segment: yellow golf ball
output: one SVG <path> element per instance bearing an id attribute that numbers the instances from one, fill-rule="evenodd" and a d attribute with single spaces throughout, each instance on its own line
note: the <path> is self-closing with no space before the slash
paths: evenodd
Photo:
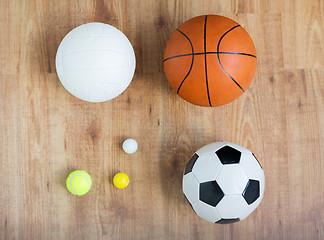
<path id="1" fill-rule="evenodd" d="M 122 173 L 120 172 L 115 175 L 113 179 L 113 183 L 117 188 L 121 189 L 127 187 L 127 186 L 129 183 L 129 179 L 127 175 L 128 174 Z"/>

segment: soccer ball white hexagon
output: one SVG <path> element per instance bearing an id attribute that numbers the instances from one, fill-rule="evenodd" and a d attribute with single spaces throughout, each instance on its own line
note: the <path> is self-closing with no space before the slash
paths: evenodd
<path id="1" fill-rule="evenodd" d="M 186 165 L 183 177 L 183 192 L 196 214 L 207 221 L 223 224 L 231 223 L 240 221 L 246 218 L 249 214 L 253 212 L 260 203 L 263 197 L 265 184 L 265 177 L 261 166 L 254 154 L 247 149 L 239 145 L 227 142 L 216 142 L 207 145 L 196 151 Z"/>
<path id="2" fill-rule="evenodd" d="M 126 36 L 122 32 L 110 25 L 102 23 L 97 23 L 93 22 L 78 26 L 67 34 L 62 41 L 57 51 L 56 60 L 56 68 L 58 76 L 62 84 L 71 94 L 80 99 L 91 102 L 103 102 L 115 98 L 127 88 L 133 77 L 135 69 L 135 56 L 133 48 Z"/>

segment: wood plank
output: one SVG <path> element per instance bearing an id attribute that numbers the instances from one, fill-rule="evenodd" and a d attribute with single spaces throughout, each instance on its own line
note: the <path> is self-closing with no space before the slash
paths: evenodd
<path id="1" fill-rule="evenodd" d="M 324 69 L 324 61 L 323 57 L 324 51 L 323 35 L 324 27 L 324 21 L 323 17 L 324 11 L 324 2 L 319 0 L 305 1 L 297 0 L 299 1 L 284 1 L 285 14 L 283 14 L 283 22 L 282 26 L 283 32 L 283 36 L 285 68 L 288 69 L 303 69 L 307 68 L 312 69 Z"/>
<path id="2" fill-rule="evenodd" d="M 194 1 L 102 0 L 92 1 L 2 0 L 0 4 L 0 184 L 0 239 L 251 239 L 324 239 L 324 105 L 323 18 L 324 6 L 321 0 L 260 1 L 256 0 L 232 1 Z M 257 73 L 248 91 L 233 103 L 217 108 L 203 108 L 184 102 L 170 87 L 163 73 L 162 58 L 166 43 L 173 30 L 184 21 L 201 14 L 220 14 L 231 18 L 244 26 L 255 42 L 258 58 Z M 211 142 L 221 140 L 238 143 L 252 150 L 258 157 L 265 171 L 266 179 L 265 195 L 260 206 L 244 221 L 231 225 L 215 225 L 200 219 L 192 210 L 181 191 L 182 175 L 185 164 L 195 150 Z M 74 27 L 90 21 L 99 21 L 111 24 L 123 31 L 134 46 L 137 63 L 135 77 L 127 90 L 117 98 L 104 103 L 96 104 L 80 101 L 67 92 L 58 80 L 55 68 L 56 50 L 63 37 Z M 66 176 L 75 169 L 84 169 L 92 176 L 93 187 L 85 197 L 75 197 L 68 193 L 65 187 Z M 127 172 L 131 183 L 125 190 L 118 190 L 112 184 L 112 177 L 119 171 Z M 130 137 L 138 141 L 139 149 L 134 155 L 126 155 L 121 148 L 123 140 Z"/>

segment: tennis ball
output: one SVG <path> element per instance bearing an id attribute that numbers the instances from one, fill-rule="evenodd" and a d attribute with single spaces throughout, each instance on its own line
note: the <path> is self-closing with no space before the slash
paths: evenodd
<path id="1" fill-rule="evenodd" d="M 91 188 L 92 182 L 90 175 L 85 171 L 81 170 L 78 170 L 71 172 L 66 181 L 66 185 L 67 189 L 73 194 L 76 195 L 83 195 L 87 193 Z"/>
<path id="2" fill-rule="evenodd" d="M 129 183 L 129 179 L 127 175 L 128 174 L 123 173 L 119 172 L 121 173 L 118 173 L 114 176 L 113 181 L 114 185 L 118 188 L 121 189 L 127 187 L 127 186 Z"/>

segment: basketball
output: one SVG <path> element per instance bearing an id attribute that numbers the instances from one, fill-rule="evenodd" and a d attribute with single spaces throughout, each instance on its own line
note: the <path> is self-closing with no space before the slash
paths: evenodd
<path id="1" fill-rule="evenodd" d="M 217 15 L 206 15 L 193 18 L 180 25 L 172 34 L 167 44 L 165 49 L 163 62 L 165 75 L 174 91 L 185 100 L 196 105 L 208 107 L 213 107 L 223 105 L 232 102 L 243 94 L 248 88 L 254 76 L 257 65 L 257 58 L 254 44 L 250 36 L 240 24 L 228 18 Z"/>

